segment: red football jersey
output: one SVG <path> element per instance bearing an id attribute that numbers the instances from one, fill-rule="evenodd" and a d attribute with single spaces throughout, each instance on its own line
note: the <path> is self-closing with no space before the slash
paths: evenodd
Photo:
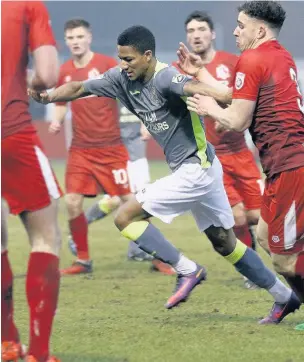
<path id="1" fill-rule="evenodd" d="M 73 134 L 72 146 L 86 148 L 108 146 L 122 143 L 120 134 L 119 117 L 119 108 L 116 100 L 103 97 L 88 96 L 71 102 Z M 69 60 L 61 66 L 58 86 L 71 81 L 83 81 L 97 76 L 118 65 L 115 59 L 102 54 L 95 53 L 90 61 L 84 68 L 76 68 L 74 64 L 73 60 Z M 66 103 L 55 103 L 61 105 Z"/>
<path id="2" fill-rule="evenodd" d="M 204 117 L 205 130 L 207 139 L 215 148 L 217 154 L 233 154 L 247 148 L 244 133 L 229 131 L 218 133 L 215 129 L 215 123 L 213 119 L 209 117 Z M 214 58 L 210 63 L 205 65 L 205 67 L 214 78 L 230 87 L 234 84 L 235 68 L 238 58 L 236 55 L 222 51 L 217 51 Z M 172 64 L 180 70 L 176 63 Z"/>
<path id="3" fill-rule="evenodd" d="M 304 165 L 304 109 L 302 96 L 297 81 L 297 70 L 293 59 L 289 52 L 276 41 L 272 40 L 264 43 L 255 49 L 246 50 L 240 57 L 236 67 L 236 74 L 233 94 L 233 98 L 256 101 L 256 108 L 250 130 L 254 142 L 258 148 L 263 169 L 267 176 L 271 177 L 278 173 Z"/>
<path id="4" fill-rule="evenodd" d="M 43 45 L 55 45 L 55 41 L 53 35 L 50 25 L 48 13 L 44 4 L 39 1 L 5 1 L 1 3 L 1 20 L 2 24 L 1 39 L 1 74 L 2 80 L 1 84 L 2 118 L 2 139 L 17 132 L 32 121 L 28 108 L 28 102 L 26 78 L 26 72 L 28 60 L 28 51 L 33 51 Z"/>

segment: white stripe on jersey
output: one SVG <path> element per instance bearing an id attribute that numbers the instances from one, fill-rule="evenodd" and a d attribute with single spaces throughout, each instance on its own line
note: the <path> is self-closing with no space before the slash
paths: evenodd
<path id="1" fill-rule="evenodd" d="M 49 194 L 52 198 L 56 199 L 60 198 L 60 194 L 56 181 L 54 177 L 53 172 L 48 159 L 41 149 L 37 146 L 34 146 L 35 152 L 37 156 L 38 161 L 46 184 Z"/>

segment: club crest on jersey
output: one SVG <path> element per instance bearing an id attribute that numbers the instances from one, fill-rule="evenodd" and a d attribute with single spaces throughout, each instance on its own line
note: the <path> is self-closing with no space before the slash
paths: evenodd
<path id="1" fill-rule="evenodd" d="M 235 83 L 235 87 L 238 91 L 239 90 L 243 87 L 244 84 L 245 74 L 241 72 L 237 72 L 236 74 Z"/>
<path id="2" fill-rule="evenodd" d="M 172 79 L 172 83 L 177 83 L 177 84 L 182 82 L 185 78 L 185 75 L 179 74 L 175 75 Z"/>
<path id="3" fill-rule="evenodd" d="M 92 69 L 88 72 L 88 78 L 91 79 L 95 79 L 99 77 L 100 73 L 98 70 L 99 69 L 94 68 Z"/>
<path id="4" fill-rule="evenodd" d="M 64 78 L 64 82 L 68 83 L 69 82 L 73 79 L 72 78 L 70 75 L 68 75 Z"/>
<path id="5" fill-rule="evenodd" d="M 224 80 L 226 80 L 230 77 L 230 73 L 229 69 L 226 65 L 223 64 L 219 65 L 216 69 L 216 74 L 217 78 Z"/>

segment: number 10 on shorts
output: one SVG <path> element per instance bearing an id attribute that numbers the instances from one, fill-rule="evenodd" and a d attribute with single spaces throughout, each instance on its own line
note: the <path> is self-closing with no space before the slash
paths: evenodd
<path id="1" fill-rule="evenodd" d="M 127 171 L 124 169 L 118 169 L 116 170 L 112 170 L 113 175 L 115 183 L 118 185 L 122 185 L 128 183 L 128 178 Z"/>

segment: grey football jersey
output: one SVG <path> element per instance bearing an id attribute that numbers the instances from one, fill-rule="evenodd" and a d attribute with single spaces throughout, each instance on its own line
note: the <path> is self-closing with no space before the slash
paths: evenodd
<path id="1" fill-rule="evenodd" d="M 214 156 L 214 148 L 207 142 L 204 130 L 203 122 L 196 113 L 188 111 L 186 104 L 183 90 L 184 86 L 191 78 L 179 73 L 176 68 L 160 62 L 157 63 L 154 76 L 148 82 L 144 83 L 137 81 L 131 81 L 125 72 L 120 67 L 113 68 L 106 72 L 96 79 L 88 80 L 83 83 L 85 92 L 96 95 L 119 99 L 120 102 L 143 122 L 157 143 L 163 148 L 169 167 L 173 170 L 177 169 L 183 162 L 199 162 L 205 168 L 209 167 L 213 160 Z"/>
<path id="2" fill-rule="evenodd" d="M 140 119 L 131 112 L 124 106 L 120 106 L 120 124 L 121 136 L 124 143 L 128 150 L 129 156 L 130 161 L 135 161 L 142 158 L 146 158 L 146 141 L 141 140 L 141 123 Z"/>

